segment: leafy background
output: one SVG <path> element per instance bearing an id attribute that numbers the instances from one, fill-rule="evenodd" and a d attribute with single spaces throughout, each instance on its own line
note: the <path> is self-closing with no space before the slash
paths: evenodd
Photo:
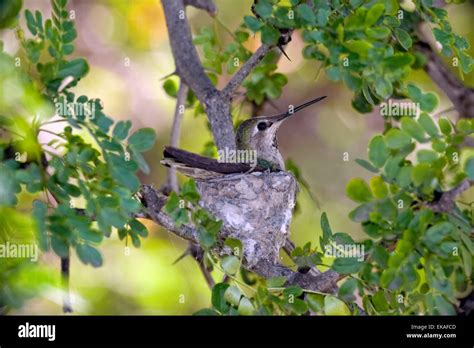
<path id="1" fill-rule="evenodd" d="M 105 107 L 104 112 L 115 120 L 133 120 L 133 130 L 151 126 L 157 133 L 157 144 L 145 157 L 150 166 L 150 174 L 138 174 L 142 183 L 163 183 L 166 172 L 159 162 L 163 145 L 167 144 L 175 102 L 165 91 L 172 94 L 173 88 L 169 81 L 164 90 L 161 78 L 171 73 L 174 68 L 161 6 L 157 1 L 145 0 L 133 1 L 70 1 L 69 7 L 75 10 L 78 36 L 74 56 L 88 57 L 90 72 L 73 91 L 79 96 L 83 94 L 101 99 Z M 320 63 L 315 60 L 304 60 L 300 53 L 306 45 L 298 33 L 285 50 L 292 60 L 281 59 L 278 63 L 278 71 L 286 74 L 288 79 L 280 98 L 275 101 L 273 106 L 267 103 L 261 113 L 267 114 L 285 110 L 289 104 L 296 104 L 322 94 L 330 96 L 323 104 L 305 111 L 282 128 L 279 134 L 279 143 L 283 154 L 298 164 L 322 210 L 328 213 L 333 231 L 346 231 L 356 240 L 364 236 L 360 226 L 349 219 L 348 212 L 354 209 L 354 203 L 346 197 L 346 184 L 351 178 L 360 177 L 368 180 L 373 176 L 353 161 L 357 158 L 367 158 L 367 145 L 372 136 L 384 130 L 384 122 L 377 111 L 367 114 L 358 114 L 353 108 L 351 102 L 353 94 L 340 82 L 335 82 L 332 74 L 318 73 Z M 101 246 L 104 263 L 99 269 L 84 265 L 74 253 L 72 259 L 71 288 L 76 301 L 74 307 L 77 314 L 189 314 L 210 304 L 210 292 L 195 262 L 190 258 L 185 258 L 176 264 L 172 264 L 186 248 L 185 243 L 155 225 L 147 224 L 151 235 L 137 248 L 131 248 L 128 257 L 124 251 L 124 243 L 115 234 Z M 59 283 L 58 260 L 54 254 L 44 254 L 41 268 L 30 270 L 15 280 L 17 289 L 32 289 L 45 283 L 53 285 L 38 298 L 28 301 L 26 305 L 12 313 L 61 314 Z M 216 1 L 219 11 L 218 22 L 189 8 L 189 16 L 194 32 L 207 35 L 202 26 L 213 28 L 217 35 L 211 39 L 216 46 L 225 47 L 231 39 L 225 27 L 234 30 L 240 23 L 241 18 L 250 14 L 251 1 L 228 2 Z M 300 212 L 292 221 L 292 240 L 299 246 L 311 240 L 316 245 L 322 233 L 319 224 L 320 212 L 310 196 L 304 193 L 299 198 Z M 185 115 L 182 133 L 182 148 L 203 152 L 211 139 L 203 116 L 188 110 Z M 473 43 L 472 4 L 466 3 L 447 7 L 454 31 Z M 426 91 L 435 91 L 440 96 L 439 111 L 448 108 L 450 103 L 422 71 L 412 72 L 408 78 Z M 14 55 L 21 50 L 13 32 L 3 31 L 0 38 L 4 41 L 4 50 Z M 25 1 L 24 8 L 50 13 L 50 1 L 32 1 Z M 258 34 L 245 45 L 253 51 L 260 45 L 260 39 Z M 18 223 L 22 225 L 28 238 L 28 218 L 18 216 Z M 238 119 L 250 114 L 250 108 L 235 109 Z M 32 198 L 26 194 L 21 196 L 20 206 L 29 206 Z M 473 86 L 474 78 L 471 73 L 463 77 L 466 84 Z M 279 91 L 268 88 L 269 97 L 278 96 Z M 43 132 L 40 141 L 47 142 L 53 139 Z M 51 124 L 48 129 L 59 132 L 62 126 Z M 472 201 L 473 193 L 463 196 L 464 201 Z M 343 161 L 344 151 L 349 153 L 349 161 Z M 182 294 L 186 297 L 183 304 L 179 301 Z M 217 269 L 214 274 L 220 279 L 221 275 Z M 26 26 L 22 15 L 22 27 Z"/>

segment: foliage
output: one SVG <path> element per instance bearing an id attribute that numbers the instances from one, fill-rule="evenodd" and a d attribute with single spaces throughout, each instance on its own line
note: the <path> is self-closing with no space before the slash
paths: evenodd
<path id="1" fill-rule="evenodd" d="M 27 64 L 21 64 L 22 69 L 18 72 L 14 59 L 0 52 L 1 77 L 0 82 L 4 87 L 13 82 L 23 93 L 19 94 L 23 100 L 1 99 L 2 108 L 1 127 L 7 132 L 0 145 L 1 171 L 4 182 L 1 199 L 2 209 L 18 208 L 18 195 L 27 192 L 35 198 L 29 209 L 36 222 L 38 243 L 43 251 L 53 250 L 60 257 L 67 258 L 72 247 L 82 262 L 97 267 L 102 266 L 103 260 L 97 246 L 117 228 L 120 239 L 131 239 L 133 246 L 140 247 L 140 238 L 146 237 L 148 233 L 144 225 L 133 216 L 141 210 L 141 205 L 134 196 L 141 185 L 135 173 L 139 170 L 148 173 L 149 169 L 142 153 L 152 148 L 155 141 L 155 133 L 151 128 L 140 129 L 130 135 L 131 121 L 121 121 L 114 124 L 113 120 L 104 114 L 101 100 L 76 95 L 70 91 L 89 71 L 88 62 L 82 58 L 69 58 L 74 51 L 75 26 L 66 7 L 67 0 L 52 0 L 52 19 L 43 20 L 42 12 L 24 11 L 30 38 L 19 27 L 15 30 L 25 52 Z M 61 132 L 53 132 L 55 138 L 47 144 L 39 144 L 38 137 L 39 132 L 51 132 L 44 127 L 53 123 L 68 123 Z M 60 118 L 52 121 L 42 121 L 55 113 Z M 7 296 L 5 305 L 17 306 L 19 301 L 9 301 Z"/>
<path id="2" fill-rule="evenodd" d="M 199 241 L 202 247 L 207 251 L 216 243 L 218 234 L 223 222 L 214 218 L 206 209 L 200 207 L 198 204 L 200 197 L 196 187 L 195 181 L 191 179 L 184 183 L 179 194 L 172 192 L 164 208 L 165 212 L 171 216 L 178 226 L 191 222 L 199 233 Z"/>

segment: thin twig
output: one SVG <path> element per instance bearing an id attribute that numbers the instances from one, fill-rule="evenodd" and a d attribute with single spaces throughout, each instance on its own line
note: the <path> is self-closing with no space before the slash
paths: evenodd
<path id="1" fill-rule="evenodd" d="M 472 186 L 474 182 L 468 179 L 462 180 L 462 182 L 452 189 L 448 191 L 442 193 L 440 198 L 438 201 L 427 204 L 428 207 L 435 212 L 442 213 L 452 211 L 455 205 L 455 201 L 457 197 L 462 193 L 467 190 Z"/>
<path id="2" fill-rule="evenodd" d="M 223 98 L 231 99 L 239 86 L 242 84 L 245 79 L 250 73 L 261 61 L 265 56 L 273 47 L 263 44 L 257 50 L 232 77 L 222 91 Z"/>
<path id="3" fill-rule="evenodd" d="M 180 141 L 181 126 L 182 120 L 184 114 L 185 104 L 188 91 L 188 88 L 185 83 L 181 81 L 177 95 L 177 99 L 173 122 L 170 139 L 170 145 L 177 148 L 179 147 Z M 171 167 L 168 169 L 167 184 L 167 188 L 172 191 L 177 192 L 179 188 L 178 186 L 177 173 L 175 168 Z"/>

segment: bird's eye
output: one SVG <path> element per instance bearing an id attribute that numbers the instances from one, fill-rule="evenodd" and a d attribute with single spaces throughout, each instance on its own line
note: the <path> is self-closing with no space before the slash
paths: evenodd
<path id="1" fill-rule="evenodd" d="M 261 131 L 265 130 L 267 127 L 267 126 L 266 122 L 259 122 L 257 125 L 258 130 Z"/>

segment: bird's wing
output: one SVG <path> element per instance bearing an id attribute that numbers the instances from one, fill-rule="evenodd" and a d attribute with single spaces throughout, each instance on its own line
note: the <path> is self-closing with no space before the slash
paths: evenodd
<path id="1" fill-rule="evenodd" d="M 253 170 L 254 168 L 248 164 L 242 163 L 227 163 L 219 162 L 218 160 L 206 157 L 180 149 L 174 147 L 166 146 L 163 152 L 164 159 L 160 162 L 167 166 L 175 168 L 179 171 L 188 176 L 199 179 L 205 179 L 222 176 L 222 175 L 240 173 L 245 173 Z"/>

